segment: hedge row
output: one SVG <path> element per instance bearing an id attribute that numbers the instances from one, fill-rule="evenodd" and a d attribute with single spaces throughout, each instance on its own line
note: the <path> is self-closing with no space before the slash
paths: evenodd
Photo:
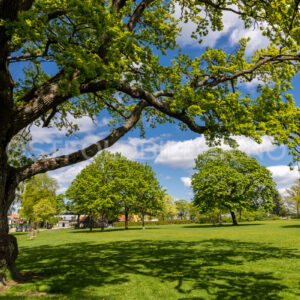
<path id="1" fill-rule="evenodd" d="M 145 226 L 152 225 L 161 225 L 178 224 L 188 224 L 195 223 L 195 221 L 191 220 L 166 220 L 164 221 L 146 221 L 144 222 Z M 142 226 L 142 222 L 140 221 L 136 222 L 128 222 L 128 226 Z M 123 227 L 125 226 L 125 222 L 114 222 L 114 227 Z"/>

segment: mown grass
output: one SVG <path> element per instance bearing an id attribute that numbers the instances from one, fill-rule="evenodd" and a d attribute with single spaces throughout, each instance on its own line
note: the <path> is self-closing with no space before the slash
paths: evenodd
<path id="1" fill-rule="evenodd" d="M 145 230 L 133 228 L 127 231 L 119 229 L 102 232 L 97 231 L 90 233 L 84 230 L 52 230 L 41 232 L 35 240 L 28 240 L 27 234 L 17 234 L 20 252 L 17 264 L 21 271 L 38 273 L 42 276 L 30 282 L 12 286 L 1 293 L 0 298 L 11 299 L 134 299 L 183 299 L 187 300 L 198 299 L 300 299 L 300 221 L 290 220 L 242 224 L 237 227 L 226 225 L 220 226 L 198 225 L 182 225 L 154 226 Z"/>

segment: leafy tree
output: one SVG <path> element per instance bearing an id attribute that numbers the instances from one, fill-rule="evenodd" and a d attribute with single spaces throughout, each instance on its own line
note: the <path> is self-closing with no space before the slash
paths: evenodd
<path id="1" fill-rule="evenodd" d="M 53 220 L 54 215 L 57 213 L 57 208 L 56 206 L 51 199 L 47 198 L 43 198 L 33 206 L 32 220 L 38 223 L 41 222 L 46 224 L 52 220 Z"/>
<path id="2" fill-rule="evenodd" d="M 288 194 L 285 198 L 285 199 L 288 203 L 293 205 L 295 207 L 297 218 L 299 218 L 300 216 L 300 179 L 297 179 L 292 187 L 286 190 L 287 194 Z"/>
<path id="3" fill-rule="evenodd" d="M 160 185 L 156 177 L 155 173 L 149 165 L 145 164 L 138 163 L 134 163 L 134 168 L 132 172 L 136 179 L 135 184 L 136 184 L 136 188 L 135 192 L 136 196 L 135 208 L 135 212 L 141 215 L 142 221 L 142 228 L 145 229 L 144 223 L 145 215 L 152 216 L 156 214 L 163 209 L 163 199 L 165 195 L 165 192 Z"/>
<path id="4" fill-rule="evenodd" d="M 93 216 L 100 214 L 102 221 L 110 216 L 113 219 L 122 212 L 125 214 L 125 229 L 128 229 L 128 218 L 130 213 L 136 212 L 141 214 L 143 219 L 146 214 L 151 214 L 160 208 L 163 195 L 163 191 L 159 184 L 153 171 L 150 166 L 128 160 L 119 154 L 112 154 L 103 150 L 74 180 L 66 193 L 67 197 L 73 201 L 75 209 L 89 214 L 91 221 Z M 92 231 L 92 222 L 90 228 Z"/>
<path id="5" fill-rule="evenodd" d="M 3 251 L 7 265 L 14 265 L 17 244 L 16 239 L 8 236 L 7 212 L 14 199 L 15 189 L 19 183 L 37 174 L 67 166 L 92 157 L 100 150 L 110 147 L 135 126 L 139 126 L 143 130 L 143 124 L 148 121 L 152 127 L 157 123 L 177 121 L 182 129 L 188 128 L 196 133 L 205 134 L 209 141 L 223 137 L 232 144 L 231 135 L 244 135 L 259 140 L 262 135 L 273 135 L 275 143 L 288 145 L 294 155 L 298 155 L 299 135 L 299 112 L 289 91 L 292 78 L 299 69 L 299 27 L 298 0 L 267 1 L 225 0 L 208 1 L 172 0 L 166 2 L 146 0 L 131 1 L 123 0 L 52 0 L 0 0 L 0 104 L 0 237 L 12 246 Z M 85 114 L 95 118 L 103 109 L 111 114 L 114 128 L 108 136 L 82 150 L 58 157 L 37 159 L 19 168 L 9 164 L 6 151 L 14 136 L 33 124 L 46 127 L 67 128 L 69 134 L 79 128 L 67 120 L 69 115 L 79 118 Z M 244 55 L 248 40 L 242 39 L 236 50 L 228 53 L 221 49 L 209 48 L 199 56 L 192 58 L 179 48 L 176 40 L 180 33 L 180 22 L 195 22 L 197 27 L 192 36 L 199 41 L 212 30 L 223 30 L 222 17 L 224 11 L 230 11 L 240 17 L 246 27 L 258 25 L 271 42 L 268 48 L 257 51 L 249 58 Z M 262 82 L 253 95 L 241 91 L 241 83 L 257 79 Z M 12 77 L 10 64 L 23 69 L 23 76 Z M 175 17 L 175 9 L 181 10 L 179 17 Z M 45 60 L 51 68 L 45 69 Z M 161 55 L 166 55 L 162 64 Z"/>
<path id="6" fill-rule="evenodd" d="M 172 220 L 178 216 L 178 211 L 175 204 L 175 199 L 169 194 L 168 194 L 164 197 L 163 202 L 163 206 L 161 211 L 157 215 L 160 220 Z"/>
<path id="7" fill-rule="evenodd" d="M 24 192 L 21 198 L 21 204 L 20 215 L 25 218 L 31 223 L 35 224 L 41 222 L 49 222 L 54 216 L 57 212 L 57 203 L 56 192 L 58 185 L 56 180 L 47 176 L 47 174 L 40 174 L 33 177 L 26 183 Z"/>
<path id="8" fill-rule="evenodd" d="M 58 214 L 62 214 L 67 210 L 67 206 L 65 202 L 65 196 L 64 194 L 60 194 L 56 196 L 56 213 Z"/>
<path id="9" fill-rule="evenodd" d="M 281 196 L 277 190 L 276 193 L 273 198 L 273 214 L 277 215 L 278 216 L 284 216 L 286 213 L 286 209 L 284 205 L 284 202 Z"/>
<path id="10" fill-rule="evenodd" d="M 104 151 L 94 158 L 93 162 L 82 170 L 76 177 L 71 184 L 66 193 L 67 198 L 73 202 L 75 212 L 79 214 L 88 214 L 90 223 L 89 226 L 91 232 L 93 227 L 94 217 L 95 216 L 101 215 L 102 220 L 108 217 L 108 211 L 113 209 L 114 211 L 117 204 L 118 196 L 116 192 L 116 183 L 114 182 L 120 164 L 119 160 L 122 157 L 118 154 L 114 155 L 108 152 Z M 123 174 L 121 169 L 119 169 L 118 175 Z"/>
<path id="11" fill-rule="evenodd" d="M 189 206 L 189 212 L 190 220 L 196 221 L 196 222 L 198 221 L 199 222 L 201 218 L 202 218 L 206 217 L 204 215 L 200 213 L 199 208 L 196 206 L 195 206 L 193 202 L 190 202 L 189 204 L 190 208 Z"/>
<path id="12" fill-rule="evenodd" d="M 230 212 L 232 217 L 233 225 L 237 225 L 235 212 L 243 209 L 252 210 L 256 210 L 260 207 L 264 207 L 267 211 L 273 208 L 273 198 L 276 192 L 275 188 L 276 184 L 273 181 L 270 171 L 265 167 L 260 165 L 255 158 L 250 157 L 238 150 L 225 151 L 220 148 L 214 148 L 198 156 L 195 162 L 195 172 L 192 177 L 192 185 L 194 193 L 194 204 L 204 211 L 210 211 L 216 209 Z"/>
<path id="13" fill-rule="evenodd" d="M 190 207 L 190 203 L 186 200 L 178 200 L 174 202 L 176 203 L 175 204 L 178 212 L 179 217 L 183 220 L 183 219 L 187 219 L 189 215 Z"/>

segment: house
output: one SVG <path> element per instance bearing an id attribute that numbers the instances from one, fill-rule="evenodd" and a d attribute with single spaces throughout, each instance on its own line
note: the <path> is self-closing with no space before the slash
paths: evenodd
<path id="1" fill-rule="evenodd" d="M 9 226 L 13 226 L 11 225 L 16 224 L 23 223 L 24 220 L 19 218 L 21 217 L 17 216 L 19 215 L 14 214 L 10 214 L 8 217 L 8 222 Z"/>
<path id="2" fill-rule="evenodd" d="M 66 212 L 62 215 L 56 216 L 59 220 L 57 224 L 56 225 L 57 228 L 70 228 L 72 224 L 77 222 L 78 216 L 79 215 L 74 214 L 71 212 Z"/>

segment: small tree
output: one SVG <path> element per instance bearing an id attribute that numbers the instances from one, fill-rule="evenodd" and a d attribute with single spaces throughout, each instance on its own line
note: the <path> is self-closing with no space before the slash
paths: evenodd
<path id="1" fill-rule="evenodd" d="M 93 216 L 100 215 L 102 224 L 108 216 L 112 217 L 124 212 L 125 216 L 125 229 L 128 229 L 128 218 L 130 213 L 139 212 L 143 217 L 147 214 L 152 213 L 152 211 L 161 208 L 160 200 L 163 196 L 163 191 L 159 184 L 153 171 L 150 166 L 127 160 L 127 159 L 119 154 L 114 154 L 104 151 L 94 159 L 92 163 L 82 170 L 72 183 L 66 193 L 67 197 L 73 201 L 75 210 L 89 214 L 90 226 L 90 230 L 92 230 Z"/>
<path id="2" fill-rule="evenodd" d="M 210 211 L 216 208 L 220 209 L 224 212 L 227 211 L 231 214 L 233 225 L 237 225 L 235 212 L 244 208 L 250 210 L 255 210 L 263 206 L 266 210 L 270 210 L 273 206 L 272 199 L 276 192 L 274 183 L 270 172 L 267 168 L 260 165 L 255 158 L 250 157 L 238 150 L 223 151 L 221 148 L 214 148 L 197 157 L 195 169 L 196 171 L 192 177 L 192 185 L 194 193 L 194 202 L 202 211 Z"/>
<path id="3" fill-rule="evenodd" d="M 284 206 L 284 202 L 281 195 L 280 195 L 278 191 L 276 191 L 276 193 L 273 198 L 273 203 L 274 205 L 273 210 L 273 214 L 277 215 L 278 216 L 284 216 L 286 213 L 286 207 Z"/>
<path id="4" fill-rule="evenodd" d="M 38 223 L 44 223 L 46 226 L 47 228 L 47 223 L 51 221 L 56 213 L 57 213 L 57 210 L 55 204 L 50 198 L 42 198 L 33 208 L 33 212 L 32 216 L 34 221 Z"/>
<path id="5" fill-rule="evenodd" d="M 57 212 L 57 201 L 56 192 L 58 185 L 56 180 L 47 176 L 47 174 L 41 174 L 33 177 L 26 183 L 24 192 L 21 197 L 21 207 L 20 212 L 21 216 L 27 219 L 30 223 L 35 224 L 42 222 L 49 222 L 54 216 Z"/>
<path id="6" fill-rule="evenodd" d="M 90 231 L 92 231 L 94 220 L 94 216 L 101 215 L 102 223 L 104 218 L 108 217 L 108 210 L 115 210 L 114 208 L 117 204 L 117 198 L 114 180 L 116 176 L 116 172 L 118 164 L 118 160 L 121 156 L 118 154 L 114 155 L 104 151 L 94 159 L 92 163 L 82 170 L 73 181 L 66 193 L 67 198 L 73 202 L 74 207 L 74 211 L 89 215 L 89 223 Z"/>
<path id="7" fill-rule="evenodd" d="M 175 204 L 175 200 L 170 194 L 166 194 L 163 200 L 163 207 L 161 211 L 157 215 L 160 220 L 172 220 L 178 216 L 178 211 Z"/>
<path id="8" fill-rule="evenodd" d="M 300 179 L 296 179 L 295 183 L 291 188 L 286 190 L 287 194 L 288 194 L 285 198 L 285 199 L 288 203 L 293 205 L 296 211 L 297 218 L 299 218 L 300 216 Z"/>
<path id="9" fill-rule="evenodd" d="M 65 195 L 63 194 L 59 194 L 58 196 L 57 194 L 56 201 L 56 208 L 57 214 L 63 214 L 67 209 L 67 207 L 65 201 Z"/>
<path id="10" fill-rule="evenodd" d="M 187 218 L 189 216 L 190 206 L 189 202 L 186 200 L 176 200 L 175 203 L 178 213 L 179 216 L 182 220 Z"/>
<path id="11" fill-rule="evenodd" d="M 151 216 L 163 209 L 163 200 L 165 193 L 158 181 L 155 173 L 149 165 L 145 165 L 140 163 L 134 163 L 135 166 L 133 175 L 136 177 L 136 182 L 135 182 L 137 186 L 136 191 L 137 199 L 136 197 L 135 212 L 141 215 L 142 223 L 142 228 L 145 229 L 144 223 L 145 215 L 149 215 Z"/>

